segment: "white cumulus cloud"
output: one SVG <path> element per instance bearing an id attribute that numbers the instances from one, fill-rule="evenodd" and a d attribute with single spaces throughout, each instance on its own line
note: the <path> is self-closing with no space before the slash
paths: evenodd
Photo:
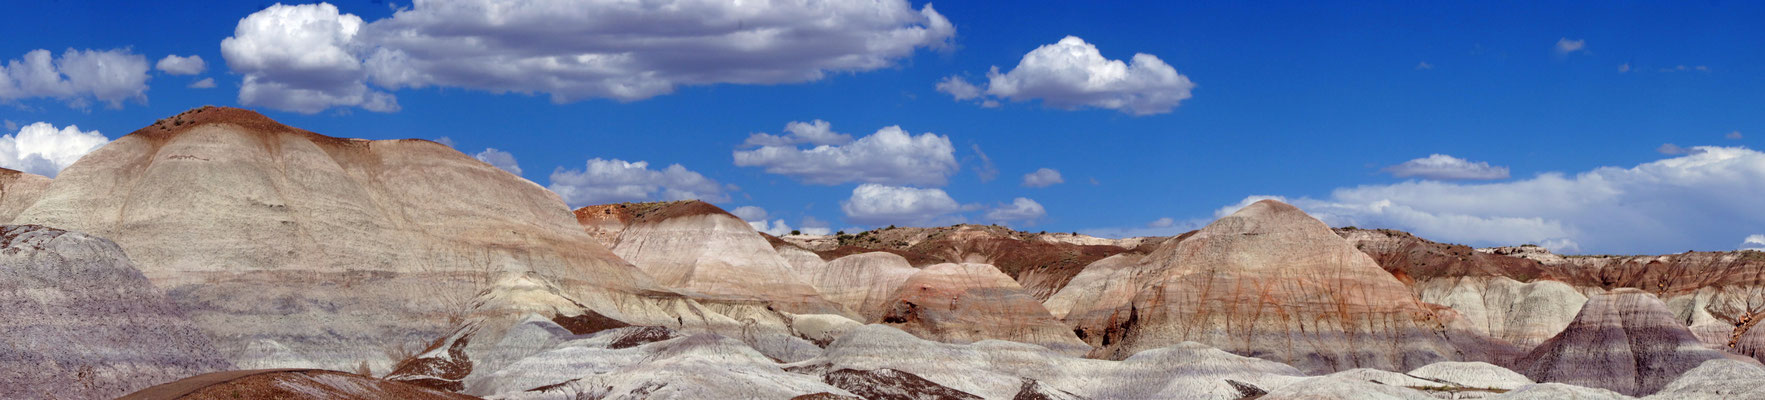
<path id="1" fill-rule="evenodd" d="M 982 94 L 982 89 L 962 78 L 955 76 L 949 76 L 939 82 L 935 87 L 936 90 L 950 95 L 958 101 L 979 98 Z"/>
<path id="2" fill-rule="evenodd" d="M 157 62 L 155 68 L 170 75 L 195 75 L 200 74 L 206 70 L 206 64 L 202 58 L 198 55 L 193 55 L 186 57 L 182 57 L 175 55 L 169 55 Z"/>
<path id="3" fill-rule="evenodd" d="M 1736 140 L 1742 139 L 1744 137 L 1740 131 L 1736 130 L 1725 135 L 1725 139 Z"/>
<path id="4" fill-rule="evenodd" d="M 1695 249 L 1731 249 L 1733 238 L 1755 233 L 1749 231 L 1765 225 L 1765 208 L 1757 206 L 1765 194 L 1765 153 L 1741 147 L 1695 147 L 1686 154 L 1630 167 L 1602 167 L 1572 175 L 1549 173 L 1511 182 L 1474 184 L 1422 181 L 1338 188 L 1325 198 L 1283 198 L 1332 225 L 1403 229 L 1433 240 L 1484 246 L 1532 243 L 1551 246 L 1560 251 L 1595 253 L 1669 253 Z M 1215 214 L 1223 215 L 1268 196 L 1252 196 Z"/>
<path id="5" fill-rule="evenodd" d="M 0 68 L 0 103 L 9 103 L 28 98 L 52 98 L 61 100 L 76 108 L 84 108 L 93 100 L 103 102 L 113 108 L 120 108 L 124 101 L 132 99 L 145 103 L 149 68 L 145 57 L 133 53 L 128 49 L 94 50 L 77 50 L 69 48 L 56 58 L 49 50 L 40 49 L 27 52 L 22 59 L 12 59 Z"/>
<path id="6" fill-rule="evenodd" d="M 1765 234 L 1754 234 L 1747 237 L 1743 240 L 1742 249 L 1751 250 L 1765 251 Z"/>
<path id="7" fill-rule="evenodd" d="M 203 89 L 214 88 L 216 84 L 213 78 L 206 78 L 193 82 L 186 87 L 190 88 Z"/>
<path id="8" fill-rule="evenodd" d="M 1105 58 L 1095 46 L 1078 37 L 1068 36 L 1054 44 L 1044 45 L 1026 54 L 1012 71 L 1002 72 L 995 66 L 990 70 L 984 91 L 960 77 L 950 76 L 939 82 L 936 88 L 960 100 L 977 98 L 982 94 L 993 98 L 1017 101 L 1041 100 L 1044 105 L 1065 109 L 1090 107 L 1115 110 L 1132 115 L 1147 115 L 1167 113 L 1192 96 L 1191 92 L 1196 84 L 1154 55 L 1137 53 L 1127 62 Z"/>
<path id="9" fill-rule="evenodd" d="M 22 127 L 17 133 L 0 136 L 0 167 L 53 177 L 61 170 L 72 164 L 84 155 L 108 143 L 109 139 L 97 131 L 82 131 L 73 124 L 59 130 L 49 123 L 37 122 Z"/>
<path id="10" fill-rule="evenodd" d="M 984 216 L 988 220 L 1002 222 L 1021 222 L 1032 223 L 1046 215 L 1046 210 L 1042 205 L 1028 198 L 1019 197 L 1014 199 L 1012 203 L 995 207 L 987 211 Z"/>
<path id="11" fill-rule="evenodd" d="M 1433 154 L 1428 157 L 1410 160 L 1403 163 L 1384 168 L 1383 171 L 1400 178 L 1413 177 L 1438 180 L 1495 180 L 1508 178 L 1510 175 L 1508 167 L 1492 166 L 1486 162 L 1474 162 L 1444 154 Z"/>
<path id="12" fill-rule="evenodd" d="M 953 145 L 948 137 L 929 133 L 913 135 L 894 125 L 856 140 L 850 140 L 848 136 L 829 132 L 823 138 L 843 138 L 825 143 L 850 142 L 838 145 L 823 144 L 812 147 L 800 147 L 794 143 L 811 143 L 794 132 L 783 137 L 759 134 L 749 137 L 749 143 L 775 143 L 748 150 L 736 150 L 733 154 L 735 166 L 762 167 L 769 173 L 791 176 L 810 184 L 832 185 L 851 182 L 903 185 L 943 185 L 958 168 Z M 819 129 L 828 129 L 822 122 Z"/>
<path id="13" fill-rule="evenodd" d="M 1149 228 L 1167 228 L 1175 225 L 1175 220 L 1171 218 L 1167 217 L 1162 217 L 1148 223 L 1145 225 Z"/>
<path id="14" fill-rule="evenodd" d="M 233 36 L 223 39 L 221 45 L 222 55 L 230 69 L 245 76 L 237 99 L 243 104 L 311 114 L 339 106 L 353 106 L 380 112 L 392 112 L 400 109 L 391 93 L 371 89 L 365 84 L 366 70 L 357 54 L 360 45 L 355 41 L 364 26 L 363 20 L 355 15 L 342 13 L 330 3 L 298 5 L 274 5 L 239 20 Z"/>
<path id="15" fill-rule="evenodd" d="M 659 170 L 649 168 L 649 164 L 643 161 L 629 162 L 617 159 L 608 160 L 595 158 L 587 161 L 585 169 L 581 170 L 558 168 L 550 176 L 550 189 L 557 193 L 572 207 L 619 202 L 657 200 L 679 200 L 696 199 L 714 202 L 729 201 L 723 186 L 697 172 L 689 170 L 676 163 Z"/>
<path id="16" fill-rule="evenodd" d="M 510 153 L 493 148 L 486 148 L 485 150 L 473 156 L 478 160 L 487 163 L 495 167 L 519 176 L 523 173 L 515 157 Z"/>
<path id="17" fill-rule="evenodd" d="M 738 2 L 719 1 L 643 2 L 603 0 L 420 0 L 386 18 L 369 22 L 327 4 L 270 7 L 244 18 L 222 48 L 229 66 L 247 77 L 240 99 L 275 108 L 303 112 L 351 106 L 383 111 L 398 110 L 390 90 L 433 87 L 457 87 L 497 93 L 545 94 L 558 103 L 594 98 L 634 101 L 669 93 L 681 86 L 724 84 L 777 84 L 816 81 L 831 73 L 868 71 L 891 66 L 922 48 L 946 49 L 955 33 L 954 25 L 929 5 L 915 9 L 906 0 Z"/>
<path id="18" fill-rule="evenodd" d="M 850 198 L 841 204 L 842 211 L 851 222 L 863 224 L 937 225 L 962 221 L 960 216 L 951 215 L 963 210 L 962 206 L 941 189 L 919 188 L 870 184 L 864 184 L 854 188 Z"/>
<path id="19" fill-rule="evenodd" d="M 1062 176 L 1057 170 L 1046 168 L 1040 168 L 1034 172 L 1024 175 L 1022 181 L 1022 186 L 1038 188 L 1043 188 L 1057 184 L 1064 183 Z"/>

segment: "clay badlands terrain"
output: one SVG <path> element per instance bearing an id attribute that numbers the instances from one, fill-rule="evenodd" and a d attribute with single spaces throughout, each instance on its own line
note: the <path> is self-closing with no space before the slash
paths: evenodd
<path id="1" fill-rule="evenodd" d="M 442 145 L 422 140 L 373 141 L 330 137 L 285 126 L 248 110 L 204 107 L 159 121 L 93 151 L 52 179 L 11 170 L 0 176 L 0 399 L 101 399 L 375 399 L 748 399 L 1728 399 L 1765 398 L 1765 329 L 1754 329 L 1765 314 L 1765 252 L 1725 252 L 1640 256 L 1561 256 L 1533 246 L 1475 249 L 1388 230 L 1334 229 L 1290 205 L 1265 200 L 1180 236 L 1121 239 L 1020 232 L 997 226 L 896 227 L 835 236 L 768 236 L 714 205 L 696 201 L 598 205 L 572 210 L 553 192 Z"/>

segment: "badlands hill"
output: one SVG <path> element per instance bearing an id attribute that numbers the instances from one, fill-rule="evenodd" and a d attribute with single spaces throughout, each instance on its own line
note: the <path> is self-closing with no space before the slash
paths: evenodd
<path id="1" fill-rule="evenodd" d="M 1529 349 L 1565 329 L 1588 297 L 1580 290 L 1563 280 L 1555 270 L 1535 260 L 1475 250 L 1466 246 L 1433 242 L 1401 231 L 1340 228 L 1335 231 L 1372 258 L 1384 269 L 1409 287 L 1424 302 L 1449 307 L 1475 332 L 1516 346 L 1516 351 Z"/>
<path id="2" fill-rule="evenodd" d="M 743 221 L 713 205 L 698 200 L 654 203 L 627 203 L 586 207 L 576 210 L 578 220 L 593 236 L 610 237 L 614 253 L 657 277 L 664 285 L 690 293 L 709 293 L 714 297 L 763 301 L 791 314 L 837 315 L 865 323 L 888 323 L 928 339 L 959 343 L 996 339 L 1040 344 L 1078 355 L 1091 350 L 1044 308 L 1021 284 L 992 265 L 976 263 L 944 263 L 915 268 L 897 253 L 880 251 L 853 254 L 830 261 L 788 262 L 765 237 Z"/>
<path id="3" fill-rule="evenodd" d="M 744 221 L 713 205 L 696 200 L 660 203 L 631 203 L 580 208 L 575 213 L 577 220 L 587 232 L 608 243 L 615 254 L 656 278 L 661 285 L 711 299 L 764 302 L 786 312 L 802 314 L 832 314 L 854 316 L 850 311 L 821 297 L 814 287 L 802 282 L 791 270 L 790 264 L 774 250 L 768 240 Z"/>
<path id="4" fill-rule="evenodd" d="M 1621 289 L 1610 293 L 1594 296 L 1581 310 L 1571 325 L 1517 362 L 1517 370 L 1536 380 L 1566 383 L 1611 390 L 1633 396 L 1648 395 L 1660 390 L 1684 373 L 1709 361 L 1726 358 L 1722 352 L 1704 347 L 1685 326 L 1674 320 L 1664 303 L 1650 294 L 1634 289 Z"/>
<path id="5" fill-rule="evenodd" d="M 1133 267 L 1146 272 L 1131 274 L 1146 280 L 1127 307 L 1116 305 L 1114 326 L 1076 327 L 1087 340 L 1100 345 L 1099 356 L 1122 359 L 1141 351 L 1193 340 L 1238 354 L 1251 355 L 1291 365 L 1310 372 L 1330 372 L 1365 367 L 1402 371 L 1435 362 L 1463 358 L 1446 338 L 1444 323 L 1397 279 L 1322 223 L 1292 206 L 1267 199 L 1244 208 L 1205 227 L 1192 236 L 1163 243 Z M 1065 290 L 1088 290 L 1070 286 Z"/>
<path id="6" fill-rule="evenodd" d="M 1038 300 L 1045 300 L 1063 287 L 1087 265 L 1115 254 L 1138 251 L 1164 238 L 1106 239 L 1071 233 L 1022 232 L 995 225 L 963 224 L 945 227 L 926 228 L 910 227 L 888 227 L 850 234 L 829 236 L 795 235 L 784 237 L 776 244 L 781 247 L 793 247 L 811 251 L 828 260 L 854 254 L 881 251 L 897 254 L 919 267 L 942 263 L 975 263 L 992 265 L 1017 281 Z"/>
<path id="7" fill-rule="evenodd" d="M 0 168 L 0 223 L 8 223 L 24 210 L 35 204 L 52 180 L 48 177 L 4 168 Z"/>

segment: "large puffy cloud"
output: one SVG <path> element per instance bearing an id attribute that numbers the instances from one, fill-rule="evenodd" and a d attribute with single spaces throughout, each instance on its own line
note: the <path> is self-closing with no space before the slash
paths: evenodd
<path id="1" fill-rule="evenodd" d="M 677 163 L 659 170 L 649 168 L 649 164 L 643 161 L 629 162 L 617 159 L 608 160 L 595 158 L 587 161 L 585 170 L 557 168 L 550 176 L 551 183 L 549 188 L 560 195 L 571 207 L 618 202 L 654 200 L 679 200 L 696 199 L 716 202 L 729 201 L 723 186 L 697 172 L 689 170 Z"/>
<path id="2" fill-rule="evenodd" d="M 332 4 L 292 5 L 277 4 L 241 19 L 236 26 L 234 35 L 221 41 L 222 54 L 230 69 L 245 76 L 237 99 L 243 104 L 304 113 L 316 113 L 335 106 L 357 106 L 371 111 L 392 112 L 400 109 L 392 94 L 371 89 L 365 84 L 366 70 L 356 52 L 361 51 L 361 44 L 355 42 L 364 26 L 363 20 L 355 15 L 342 13 Z"/>
<path id="3" fill-rule="evenodd" d="M 1765 198 L 1765 153 L 1741 147 L 1696 147 L 1688 154 L 1629 167 L 1603 167 L 1573 175 L 1550 173 L 1512 182 L 1473 184 L 1422 181 L 1340 188 L 1326 198 L 1288 198 L 1284 199 L 1332 225 L 1403 229 L 1431 239 L 1482 246 L 1533 243 L 1568 252 L 1603 253 L 1670 253 L 1691 249 L 1716 250 L 1733 248 L 1733 239 L 1765 225 L 1765 207 L 1759 207 L 1759 198 Z M 1255 196 L 1217 211 L 1219 217 L 1267 196 Z"/>
<path id="4" fill-rule="evenodd" d="M 169 55 L 157 62 L 155 68 L 168 74 L 175 75 L 196 75 L 206 71 L 206 63 L 199 55 L 192 55 L 188 57 L 183 57 L 175 55 Z"/>
<path id="5" fill-rule="evenodd" d="M 993 208 L 985 213 L 985 218 L 992 221 L 1003 222 L 1025 222 L 1032 223 L 1046 215 L 1045 207 L 1031 199 L 1019 197 L 1014 199 L 1012 203 Z"/>
<path id="6" fill-rule="evenodd" d="M 522 174 L 522 170 L 519 166 L 515 157 L 510 153 L 493 148 L 486 148 L 485 150 L 474 155 L 476 159 L 518 176 Z"/>
<path id="7" fill-rule="evenodd" d="M 95 50 L 83 50 L 67 49 L 57 58 L 49 50 L 40 49 L 27 52 L 22 59 L 12 59 L 0 68 L 0 104 L 28 98 L 53 98 L 62 100 L 77 108 L 84 108 L 93 100 L 102 101 L 115 109 L 130 98 L 145 103 L 149 68 L 146 58 L 127 49 Z"/>
<path id="8" fill-rule="evenodd" d="M 829 185 L 853 182 L 898 185 L 943 185 L 958 168 L 953 145 L 948 137 L 929 133 L 914 136 L 895 125 L 881 129 L 871 135 L 840 145 L 824 144 L 803 149 L 793 143 L 809 143 L 794 133 L 785 137 L 757 134 L 749 138 L 748 143 L 775 143 L 748 150 L 734 150 L 734 162 L 736 166 L 762 167 L 769 173 L 793 176 L 807 183 Z M 830 137 L 850 137 L 829 132 Z M 820 129 L 826 130 L 825 122 L 815 121 L 822 124 Z"/>
<path id="9" fill-rule="evenodd" d="M 602 97 L 630 102 L 668 93 L 683 85 L 792 83 L 818 80 L 831 72 L 867 71 L 890 66 L 921 48 L 945 48 L 955 33 L 954 25 L 928 5 L 916 10 L 904 0 L 813 2 L 739 2 L 717 1 L 648 2 L 604 0 L 419 0 L 388 18 L 366 23 L 354 15 L 338 13 L 332 5 L 273 6 L 243 19 L 223 52 L 231 66 L 259 85 L 249 98 L 258 104 L 302 112 L 334 106 L 357 106 L 396 110 L 391 95 L 365 87 L 366 82 L 385 90 L 432 87 L 458 87 L 501 93 L 548 94 L 555 103 Z M 257 64 L 252 60 L 281 60 L 286 63 Z"/>
<path id="10" fill-rule="evenodd" d="M 988 81 L 983 93 L 977 86 L 959 77 L 948 77 L 938 83 L 937 89 L 960 100 L 973 99 L 983 94 L 997 98 L 1018 101 L 1041 99 L 1044 105 L 1066 109 L 1089 107 L 1117 110 L 1134 116 L 1169 113 L 1184 100 L 1190 98 L 1195 84 L 1157 57 L 1149 54 L 1137 53 L 1128 62 L 1106 59 L 1095 46 L 1077 37 L 1068 36 L 1054 44 L 1044 45 L 1026 54 L 1014 69 L 1001 73 L 996 65 L 988 74 Z"/>
<path id="11" fill-rule="evenodd" d="M 59 130 L 49 123 L 37 122 L 23 127 L 15 134 L 0 136 L 0 167 L 7 168 L 52 177 L 84 155 L 106 144 L 110 141 L 98 131 L 82 131 L 73 124 Z"/>
<path id="12" fill-rule="evenodd" d="M 1428 157 L 1415 159 L 1382 169 L 1396 177 L 1418 177 L 1427 179 L 1446 180 L 1490 180 L 1505 179 L 1510 177 L 1508 167 L 1492 166 L 1486 162 L 1475 162 L 1442 154 L 1433 154 Z"/>
<path id="13" fill-rule="evenodd" d="M 940 225 L 946 223 L 960 222 L 963 218 L 952 214 L 962 211 L 964 207 L 942 190 L 938 189 L 905 187 L 874 184 L 864 184 L 854 188 L 850 198 L 841 204 L 842 211 L 851 222 L 862 224 Z"/>

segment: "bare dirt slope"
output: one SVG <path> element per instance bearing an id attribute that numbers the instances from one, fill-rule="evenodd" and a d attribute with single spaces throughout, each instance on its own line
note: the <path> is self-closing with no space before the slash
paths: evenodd
<path id="1" fill-rule="evenodd" d="M 36 203 L 50 183 L 50 178 L 39 175 L 4 168 L 0 168 L 0 223 L 8 223 L 23 211 Z"/>
<path id="2" fill-rule="evenodd" d="M 204 334 L 134 267 L 119 246 L 102 238 L 40 226 L 0 225 L 0 398 L 104 399 L 189 375 L 230 368 Z"/>

